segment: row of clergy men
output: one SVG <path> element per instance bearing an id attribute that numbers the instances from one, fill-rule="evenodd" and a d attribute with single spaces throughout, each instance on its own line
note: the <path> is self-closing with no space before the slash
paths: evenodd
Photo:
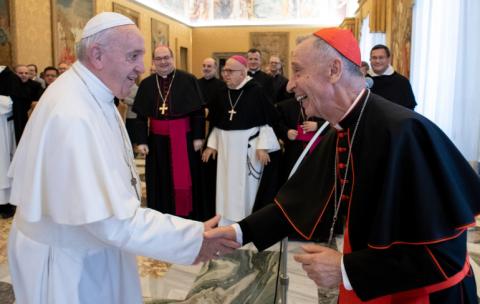
<path id="1" fill-rule="evenodd" d="M 0 76 L 0 95 L 7 96 L 14 96 L 13 99 L 2 98 L 0 101 L 0 115 L 3 115 L 5 119 L 1 122 L 0 130 L 4 133 L 1 140 L 0 157 L 0 217 L 4 218 L 8 218 L 13 216 L 15 209 L 9 202 L 9 182 L 7 176 L 7 170 L 27 122 L 29 115 L 44 92 L 46 88 L 56 80 L 58 76 L 64 72 L 69 68 L 68 64 L 62 62 L 57 67 L 49 66 L 44 69 L 39 77 L 37 67 L 34 63 L 26 65 L 20 64 L 15 66 L 13 71 L 7 67 L 2 68 Z"/>
<path id="2" fill-rule="evenodd" d="M 271 56 L 269 74 L 260 70 L 262 52 L 251 48 L 247 53 L 247 58 L 239 55 L 230 57 L 221 71 L 222 81 L 215 76 L 219 64 L 212 58 L 206 58 L 202 65 L 203 77 L 197 80 L 194 76 L 175 67 L 174 54 L 167 46 L 158 46 L 153 57 L 155 72 L 132 89 L 132 95 L 129 101 L 136 117 L 132 119 L 127 116 L 127 129 L 138 153 L 146 155 L 147 206 L 163 212 L 204 221 L 217 213 L 222 214 L 224 222 L 237 221 L 254 211 L 272 202 L 279 188 L 286 180 L 298 157 L 324 120 L 319 117 L 307 117 L 301 105 L 286 89 L 288 81 L 281 73 L 281 63 L 278 56 Z M 409 92 L 402 87 L 398 90 L 383 84 L 395 82 L 384 80 L 391 78 L 392 67 L 387 57 L 382 60 L 373 59 L 371 77 L 375 79 L 375 89 L 385 91 L 395 100 L 398 92 Z M 390 55 L 387 47 L 376 46 L 371 52 L 377 58 L 378 53 Z M 207 108 L 208 129 L 206 134 L 204 109 Z"/>

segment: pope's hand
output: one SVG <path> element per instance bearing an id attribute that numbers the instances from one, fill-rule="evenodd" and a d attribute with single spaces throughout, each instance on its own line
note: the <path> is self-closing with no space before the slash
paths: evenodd
<path id="1" fill-rule="evenodd" d="M 306 252 L 303 254 L 298 254 L 294 255 L 294 259 L 298 262 L 302 264 L 302 267 L 306 272 L 309 278 L 313 280 L 319 287 L 333 288 L 338 286 L 342 282 L 341 263 L 342 254 L 339 252 L 330 248 L 312 244 L 302 246 L 302 249 Z"/>
<path id="2" fill-rule="evenodd" d="M 234 241 L 236 240 L 236 233 L 235 229 L 231 226 L 221 226 L 223 227 L 218 227 L 209 230 L 204 233 L 204 237 L 209 239 L 220 238 L 225 238 Z"/>
<path id="3" fill-rule="evenodd" d="M 236 249 L 240 247 L 241 245 L 234 241 L 236 238 L 235 230 L 231 227 L 228 228 L 233 229 L 233 235 L 226 233 L 224 233 L 223 228 L 227 228 L 227 227 L 213 228 L 217 226 L 220 219 L 220 215 L 216 215 L 215 217 L 209 220 L 204 223 L 205 229 L 203 242 L 199 253 L 194 263 L 204 262 L 224 255 L 232 252 Z M 219 229 L 219 231 L 215 230 Z"/>

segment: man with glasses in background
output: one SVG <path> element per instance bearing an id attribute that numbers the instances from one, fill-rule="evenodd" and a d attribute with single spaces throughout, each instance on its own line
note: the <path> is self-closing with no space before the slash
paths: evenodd
<path id="1" fill-rule="evenodd" d="M 372 92 L 381 96 L 386 99 L 410 109 L 413 110 L 417 104 L 413 92 L 412 88 L 408 79 L 395 71 L 391 64 L 391 54 L 389 48 L 381 43 L 373 47 L 370 53 L 370 58 L 371 68 L 368 72 L 367 77 L 373 78 L 373 85 L 371 89 Z"/>
<path id="2" fill-rule="evenodd" d="M 153 59 L 156 69 L 156 73 L 149 76 L 141 82 L 134 102 L 133 109 L 138 115 L 136 138 L 132 140 L 137 144 L 137 152 L 146 156 L 146 170 L 147 206 L 159 211 L 188 218 L 197 218 L 199 213 L 197 207 L 202 205 L 200 201 L 203 196 L 199 185 L 200 175 L 201 156 L 200 152 L 204 141 L 205 129 L 204 104 L 199 86 L 195 76 L 175 68 L 173 52 L 168 46 L 158 46 L 155 50 Z"/>

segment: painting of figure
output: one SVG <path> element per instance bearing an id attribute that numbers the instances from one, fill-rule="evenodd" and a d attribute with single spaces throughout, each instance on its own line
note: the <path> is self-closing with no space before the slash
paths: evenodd
<path id="1" fill-rule="evenodd" d="M 167 24 L 152 18 L 151 21 L 151 33 L 152 49 L 152 53 L 153 53 L 156 47 L 160 45 L 164 45 L 168 46 L 169 44 L 169 25 Z"/>
<path id="2" fill-rule="evenodd" d="M 72 63 L 76 60 L 76 55 L 75 44 L 80 40 L 83 28 L 88 20 L 93 17 L 95 10 L 95 4 L 94 0 L 52 0 L 52 18 L 54 50 L 54 64 L 56 65 L 61 62 Z"/>
<path id="3" fill-rule="evenodd" d="M 0 0 L 0 65 L 10 66 L 12 63 L 11 44 L 10 27 L 9 0 Z"/>

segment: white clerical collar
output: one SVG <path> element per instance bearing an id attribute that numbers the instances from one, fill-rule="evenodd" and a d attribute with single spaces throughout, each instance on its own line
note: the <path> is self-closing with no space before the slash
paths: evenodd
<path id="1" fill-rule="evenodd" d="M 389 65 L 385 71 L 381 74 L 376 74 L 373 70 L 369 70 L 368 74 L 375 77 L 378 76 L 389 76 L 393 74 L 395 72 L 393 66 Z"/>
<path id="2" fill-rule="evenodd" d="M 261 70 L 260 67 L 259 69 L 253 70 L 249 70 L 250 73 L 254 75 L 255 74 Z"/>
<path id="3" fill-rule="evenodd" d="M 356 98 L 349 108 L 339 121 L 339 122 L 343 120 L 352 110 L 357 104 L 360 100 L 364 93 L 366 89 L 367 88 L 363 88 Z M 334 128 L 340 131 L 340 130 L 344 130 L 343 129 L 338 123 L 334 125 Z"/>
<path id="4" fill-rule="evenodd" d="M 77 60 L 73 65 L 74 70 L 71 71 L 73 74 L 76 70 L 78 72 L 80 77 L 84 80 L 89 89 L 96 99 L 101 102 L 107 102 L 112 103 L 114 96 L 111 90 L 96 76 L 86 67 L 79 61 Z M 70 70 L 66 71 L 70 72 Z"/>
<path id="5" fill-rule="evenodd" d="M 7 67 L 5 66 L 0 66 L 0 73 L 4 71 L 3 70 Z"/>
<path id="6" fill-rule="evenodd" d="M 243 81 L 235 88 L 237 90 L 242 88 L 246 83 L 252 79 L 252 77 L 248 75 L 247 75 Z"/>
<path id="7" fill-rule="evenodd" d="M 175 72 L 175 68 L 167 74 L 165 75 L 161 75 L 157 73 L 157 75 L 161 77 L 162 79 L 166 79 L 172 74 Z"/>

